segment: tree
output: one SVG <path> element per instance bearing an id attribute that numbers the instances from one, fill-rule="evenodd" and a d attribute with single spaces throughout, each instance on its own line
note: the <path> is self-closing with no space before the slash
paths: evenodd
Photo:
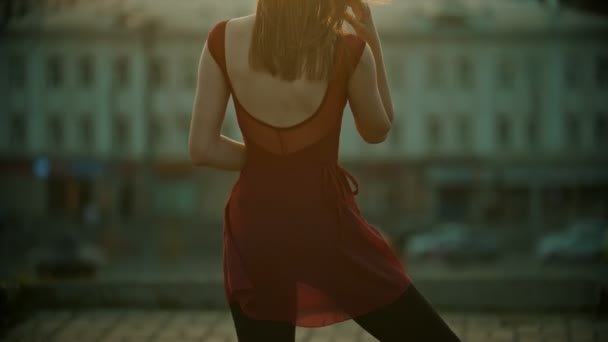
<path id="1" fill-rule="evenodd" d="M 543 0 L 538 0 L 542 3 L 546 4 L 554 1 L 558 2 L 562 6 L 576 8 L 587 12 L 604 15 L 608 15 L 608 2 L 604 0 Z"/>

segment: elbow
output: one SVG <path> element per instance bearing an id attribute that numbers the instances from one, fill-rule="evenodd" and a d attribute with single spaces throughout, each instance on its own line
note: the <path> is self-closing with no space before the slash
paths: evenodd
<path id="1" fill-rule="evenodd" d="M 365 141 L 369 144 L 379 144 L 383 142 L 387 139 L 388 135 L 389 134 L 385 134 L 385 135 L 372 136 L 372 137 L 369 136 L 364 138 Z"/>
<path id="2" fill-rule="evenodd" d="M 205 166 L 207 163 L 207 159 L 208 161 L 207 155 L 204 149 L 191 146 L 190 145 L 189 150 L 189 158 L 191 162 L 194 166 Z"/>
<path id="3" fill-rule="evenodd" d="M 385 141 L 388 137 L 391 128 L 390 124 L 384 126 L 379 128 L 372 134 L 368 134 L 364 136 L 363 137 L 365 141 L 369 144 L 379 144 Z"/>

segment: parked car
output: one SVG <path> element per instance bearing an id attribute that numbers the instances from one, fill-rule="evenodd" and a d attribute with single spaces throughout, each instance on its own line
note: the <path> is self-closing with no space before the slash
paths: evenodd
<path id="1" fill-rule="evenodd" d="M 462 224 L 443 224 L 428 232 L 418 234 L 412 237 L 406 245 L 406 253 L 408 259 L 417 260 L 437 260 L 449 262 L 480 261 L 492 260 L 500 255 L 498 238 L 490 232 L 481 231 Z"/>
<path id="2" fill-rule="evenodd" d="M 40 277 L 47 278 L 67 278 L 90 277 L 95 276 L 97 270 L 104 265 L 106 261 L 104 254 L 99 247 L 95 244 L 74 234 L 61 234 L 61 235 L 37 249 L 31 256 L 37 273 Z"/>
<path id="3" fill-rule="evenodd" d="M 36 241 L 34 225 L 31 219 L 11 212 L 1 211 L 0 214 L 0 258 L 6 258 L 13 259 L 16 257 L 21 257 Z"/>
<path id="4" fill-rule="evenodd" d="M 601 220 L 588 220 L 575 222 L 564 230 L 548 234 L 540 239 L 537 244 L 535 253 L 537 258 L 544 263 L 559 261 L 569 261 L 578 262 L 606 260 L 605 247 L 608 242 L 608 226 L 606 222 Z"/>

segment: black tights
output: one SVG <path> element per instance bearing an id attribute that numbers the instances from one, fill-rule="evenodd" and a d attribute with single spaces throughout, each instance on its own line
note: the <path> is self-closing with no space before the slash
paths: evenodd
<path id="1" fill-rule="evenodd" d="M 404 341 L 419 342 L 459 342 L 460 340 L 418 290 L 411 283 L 407 291 L 393 303 L 376 311 L 354 318 L 355 322 L 381 342 L 400 342 Z M 263 320 L 254 320 L 244 315 L 238 304 L 234 303 L 230 307 L 239 342 L 253 342 L 262 341 L 291 342 L 295 340 L 295 327 L 289 323 Z"/>

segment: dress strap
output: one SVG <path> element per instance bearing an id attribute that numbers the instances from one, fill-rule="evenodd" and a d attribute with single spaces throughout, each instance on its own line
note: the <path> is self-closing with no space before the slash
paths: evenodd
<path id="1" fill-rule="evenodd" d="M 348 181 L 353 182 L 351 183 L 355 186 L 354 190 L 350 187 L 350 183 L 349 182 L 348 186 L 350 190 L 353 195 L 357 195 L 359 191 L 359 186 L 357 181 L 355 177 L 344 168 L 340 165 L 338 163 L 338 168 L 346 177 Z"/>
<path id="2" fill-rule="evenodd" d="M 207 41 L 207 47 L 211 55 L 219 66 L 227 81 L 229 80 L 227 73 L 225 54 L 225 33 L 226 25 L 228 20 L 223 20 L 218 23 L 209 31 Z"/>
<path id="3" fill-rule="evenodd" d="M 357 195 L 359 190 L 359 186 L 357 181 L 354 176 L 347 171 L 340 165 L 334 162 L 323 166 L 324 178 L 325 183 L 324 188 L 333 188 L 337 190 L 340 197 L 339 200 L 347 202 L 351 201 L 351 196 Z M 354 189 L 350 186 L 352 181 Z"/>

